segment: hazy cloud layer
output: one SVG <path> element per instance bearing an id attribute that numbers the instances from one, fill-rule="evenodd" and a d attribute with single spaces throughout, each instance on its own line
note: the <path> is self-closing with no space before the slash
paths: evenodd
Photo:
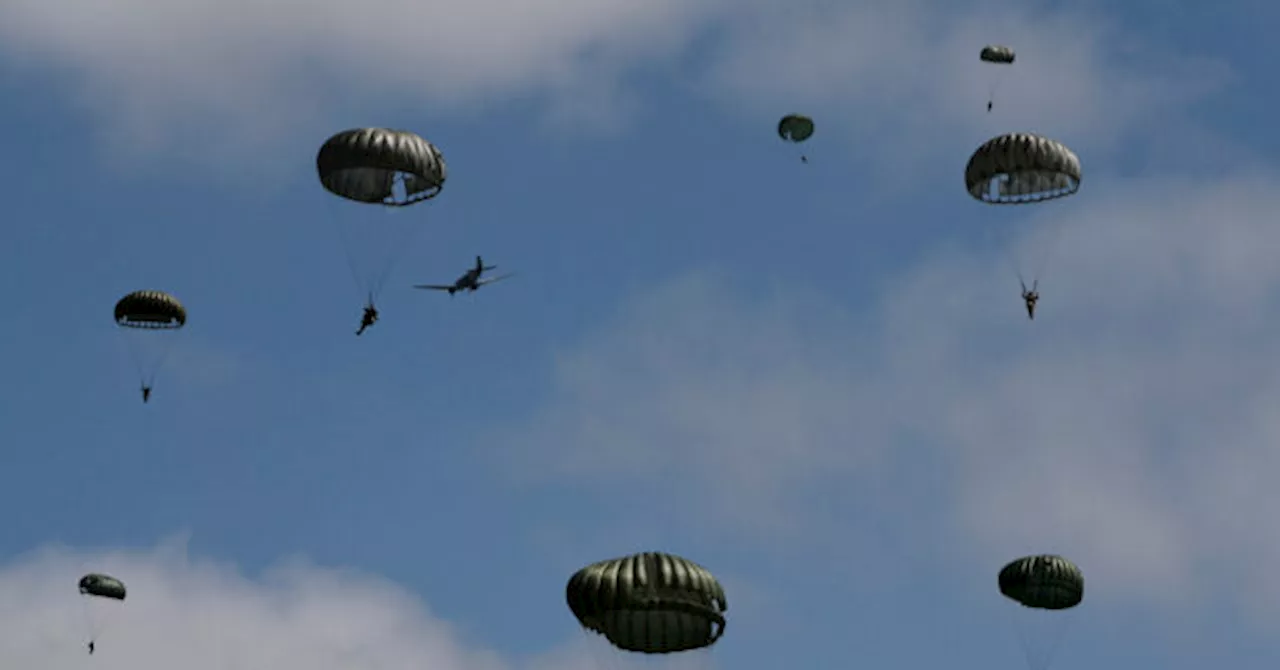
<path id="1" fill-rule="evenodd" d="M 598 652 L 579 640 L 540 658 L 512 662 L 468 641 L 447 623 L 433 616 L 418 598 L 396 585 L 368 575 L 316 567 L 299 561 L 282 563 L 257 579 L 246 578 L 232 566 L 188 557 L 184 541 L 178 538 L 152 551 L 121 551 L 78 554 L 64 549 L 47 549 L 0 568 L 0 589 L 7 595 L 0 603 L 0 666 L 15 668 L 78 667 L 86 658 L 85 642 L 93 630 L 100 634 L 93 665 L 104 670 L 224 670 L 228 668 L 274 668 L 280 670 L 347 670 L 351 668 L 381 668 L 387 670 L 549 670 L 553 668 L 584 670 L 597 667 Z M 81 597 L 74 586 L 80 574 L 98 570 L 122 577 L 130 590 L 126 603 Z"/>
<path id="2" fill-rule="evenodd" d="M 1034 13 L 993 2 L 959 15 L 952 4 L 931 0 L 896 2 L 778 2 L 568 0 L 537 4 L 520 0 L 429 1 L 376 0 L 358 5 L 333 0 L 253 2 L 245 0 L 122 0 L 107 8 L 90 0 L 57 3 L 17 0 L 0 5 L 0 49 L 14 63 L 53 66 L 76 75 L 74 85 L 94 114 L 105 114 L 107 138 L 117 147 L 146 150 L 164 147 L 191 155 L 215 155 L 263 146 L 372 110 L 417 103 L 430 113 L 546 93 L 553 117 L 614 127 L 638 101 L 622 78 L 638 68 L 669 67 L 674 79 L 696 90 L 771 118 L 795 107 L 822 117 L 824 133 L 870 138 L 891 128 L 900 162 L 948 137 L 968 145 L 967 133 L 985 134 L 983 106 L 994 81 L 1002 120 L 1074 138 L 1087 135 L 1105 147 L 1112 136 L 1158 109 L 1165 120 L 1223 80 L 1223 67 L 1197 61 L 1197 54 L 1144 45 L 1125 29 L 1095 17 L 1059 11 Z M 991 40 L 1017 46 L 1020 62 L 1007 72 L 977 62 L 977 49 Z M 200 127 L 198 146 L 181 133 Z"/>
<path id="3" fill-rule="evenodd" d="M 944 255 L 896 281 L 880 307 L 860 315 L 820 297 L 819 287 L 789 287 L 761 300 L 746 300 L 721 278 L 700 276 L 675 281 L 643 298 L 562 360 L 546 406 L 529 432 L 522 427 L 515 467 L 561 480 L 602 483 L 616 497 L 646 498 L 659 490 L 747 531 L 845 528 L 870 505 L 890 524 L 910 525 L 916 547 L 949 542 L 988 564 L 1022 551 L 1061 550 L 1082 561 L 1100 597 L 1133 596 L 1156 602 L 1195 598 L 1213 586 L 1261 602 L 1280 594 L 1272 563 L 1280 559 L 1280 540 L 1266 529 L 1280 496 L 1269 475 L 1280 466 L 1280 343 L 1280 267 L 1268 251 L 1279 245 L 1280 178 L 1260 172 L 1210 184 L 1161 180 L 1098 188 L 1040 224 L 1021 255 L 1032 256 L 1059 236 L 1038 320 L 1028 324 L 1017 296 L 1017 281 L 997 257 Z"/>

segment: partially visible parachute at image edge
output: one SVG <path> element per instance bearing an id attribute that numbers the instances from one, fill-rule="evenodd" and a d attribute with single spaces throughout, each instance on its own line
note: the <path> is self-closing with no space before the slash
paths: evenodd
<path id="1" fill-rule="evenodd" d="M 1073 151 L 1060 142 L 1030 133 L 1010 133 L 993 138 L 982 145 L 972 154 L 965 169 L 965 188 L 974 199 L 990 204 L 1029 204 L 1069 196 L 1078 191 L 1082 177 L 1080 160 Z"/>
<path id="2" fill-rule="evenodd" d="M 987 45 L 980 51 L 980 60 L 986 62 L 997 64 L 1014 64 L 1016 57 L 1016 53 L 1010 47 L 998 45 Z"/>
<path id="3" fill-rule="evenodd" d="M 93 573 L 82 576 L 78 584 L 80 594 L 118 600 L 122 601 L 126 599 L 127 591 L 123 582 L 116 578 L 108 575 L 97 573 Z"/>
<path id="4" fill-rule="evenodd" d="M 583 628 L 601 634 L 619 650 L 649 654 L 666 654 L 711 647 L 724 633 L 727 603 L 724 591 L 717 579 L 705 568 L 684 558 L 664 553 L 646 552 L 594 563 L 581 569 L 569 579 L 566 589 L 567 604 Z"/>
<path id="5" fill-rule="evenodd" d="M 1061 610 L 1073 608 L 1083 602 L 1084 580 L 1081 570 L 1069 560 L 1060 556 L 1047 554 L 1022 557 L 1007 564 L 999 573 L 998 580 L 1000 592 L 1006 597 L 1028 608 L 1050 610 Z"/>

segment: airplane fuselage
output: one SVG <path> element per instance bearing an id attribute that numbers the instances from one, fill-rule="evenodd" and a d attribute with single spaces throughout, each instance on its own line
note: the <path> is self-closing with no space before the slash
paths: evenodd
<path id="1" fill-rule="evenodd" d="M 456 280 L 454 286 L 455 290 L 468 290 L 475 291 L 478 287 L 478 281 L 480 273 L 473 270 L 467 272 Z"/>
<path id="2" fill-rule="evenodd" d="M 508 275 L 484 280 L 480 279 L 485 271 L 496 269 L 496 265 L 485 266 L 481 258 L 477 256 L 475 265 L 449 285 L 415 285 L 416 288 L 432 289 L 446 291 L 452 296 L 459 291 L 473 292 L 479 289 L 482 285 L 503 279 Z"/>

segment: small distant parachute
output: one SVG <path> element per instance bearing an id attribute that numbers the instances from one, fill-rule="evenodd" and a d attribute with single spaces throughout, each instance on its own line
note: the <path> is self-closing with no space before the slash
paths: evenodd
<path id="1" fill-rule="evenodd" d="M 353 275 L 371 307 L 385 282 L 395 261 L 408 248 L 411 234 L 422 227 L 420 219 L 398 216 L 391 220 L 382 213 L 399 210 L 434 198 L 440 193 L 447 178 L 447 167 L 440 150 L 425 139 L 412 132 L 382 128 L 360 128 L 339 132 L 324 142 L 315 159 L 319 180 L 326 191 L 349 203 L 380 206 L 382 211 L 371 217 L 368 213 L 351 211 L 339 217 L 338 225 Z"/>
<path id="2" fill-rule="evenodd" d="M 815 128 L 813 120 L 806 116 L 795 114 L 790 114 L 781 118 L 777 127 L 777 134 L 785 141 L 796 143 L 803 143 L 813 135 Z M 808 163 L 807 156 L 801 155 L 802 162 Z"/>
<path id="3" fill-rule="evenodd" d="M 971 155 L 965 170 L 965 187 L 974 199 L 990 204 L 1019 204 L 1034 203 L 1068 196 L 1077 192 L 1082 178 L 1080 161 L 1074 152 L 1060 142 L 1030 133 L 1012 133 L 993 138 L 982 145 Z"/>
<path id="4" fill-rule="evenodd" d="M 97 573 L 91 573 L 82 577 L 79 582 L 79 592 L 83 595 L 112 599 L 122 601 L 126 599 L 127 590 L 123 582 L 116 578 L 108 575 Z"/>
<path id="5" fill-rule="evenodd" d="M 88 647 L 91 655 L 93 653 L 98 637 L 103 633 L 107 622 L 115 607 L 123 603 L 128 592 L 122 581 L 109 575 L 97 573 L 83 575 L 78 584 L 80 594 L 86 597 L 84 602 L 86 619 L 88 624 Z"/>
<path id="6" fill-rule="evenodd" d="M 1007 46 L 995 45 L 987 45 L 980 51 L 980 60 L 991 63 L 1000 64 L 1013 64 L 1016 58 L 1014 50 Z"/>
<path id="7" fill-rule="evenodd" d="M 1015 62 L 1016 54 L 1012 48 L 999 45 L 987 45 L 980 51 L 980 58 L 982 62 L 1000 65 L 1011 65 Z M 987 112 L 990 113 L 993 107 L 995 93 L 999 83 L 999 79 L 1002 74 L 993 72 L 989 84 L 989 93 L 987 107 Z"/>
<path id="8" fill-rule="evenodd" d="M 154 290 L 141 290 L 127 294 L 116 303 L 113 314 L 115 322 L 128 336 L 128 347 L 138 369 L 144 401 L 148 401 L 152 384 L 173 343 L 172 338 L 162 333 L 179 330 L 185 326 L 187 319 L 186 309 L 177 298 L 166 292 Z"/>
<path id="9" fill-rule="evenodd" d="M 566 589 L 567 604 L 583 628 L 602 635 L 618 650 L 648 654 L 668 654 L 710 647 L 723 635 L 725 624 L 724 612 L 727 608 L 725 593 L 719 582 L 708 570 L 684 558 L 664 553 L 649 552 L 593 563 L 571 576 Z"/>
<path id="10" fill-rule="evenodd" d="M 1035 670 L 1044 670 L 1050 663 L 1062 636 L 1066 621 L 1061 611 L 1077 607 L 1083 600 L 1084 578 L 1080 569 L 1068 559 L 1055 555 L 1046 554 L 1019 558 L 1009 563 L 999 572 L 998 583 L 1001 594 L 1022 606 L 1024 614 L 1019 619 L 1023 644 L 1029 665 Z"/>

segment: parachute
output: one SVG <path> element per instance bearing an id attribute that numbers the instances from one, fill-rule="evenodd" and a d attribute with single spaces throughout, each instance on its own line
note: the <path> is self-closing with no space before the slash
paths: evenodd
<path id="1" fill-rule="evenodd" d="M 319 180 L 326 191 L 349 203 L 380 206 L 386 211 L 394 211 L 432 199 L 440 193 L 447 176 L 447 169 L 441 152 L 428 141 L 411 132 L 378 128 L 361 128 L 339 132 L 324 142 L 315 159 Z M 415 221 L 397 217 L 399 221 L 377 220 L 352 212 L 350 216 L 340 216 L 339 229 L 353 274 L 371 306 L 386 280 L 394 261 L 409 246 L 409 235 L 418 228 Z M 374 248 L 357 250 L 361 246 Z"/>
<path id="2" fill-rule="evenodd" d="M 1080 604 L 1083 598 L 1084 578 L 1078 567 L 1064 557 L 1053 555 L 1040 555 L 1020 558 L 1006 565 L 999 573 L 998 582 L 1001 593 L 1025 607 L 1049 610 L 1069 609 Z"/>
<path id="3" fill-rule="evenodd" d="M 126 599 L 127 590 L 123 582 L 118 579 L 105 574 L 91 573 L 82 577 L 79 582 L 79 592 L 83 595 L 105 598 L 122 601 Z"/>
<path id="4" fill-rule="evenodd" d="M 807 140 L 813 135 L 815 128 L 813 120 L 806 116 L 795 114 L 790 114 L 780 119 L 777 129 L 778 136 L 785 141 L 796 143 L 801 143 Z M 807 156 L 801 155 L 802 162 L 808 162 Z"/>
<path id="5" fill-rule="evenodd" d="M 980 61 L 1000 65 L 1011 65 L 1015 62 L 1016 54 L 1010 47 L 998 45 L 986 45 L 980 52 Z M 989 84 L 989 92 L 987 110 L 989 114 L 993 107 L 995 94 L 1002 73 L 992 72 Z"/>
<path id="6" fill-rule="evenodd" d="M 965 186 L 971 197 L 978 201 L 995 205 L 1026 204 L 1039 203 L 1070 196 L 1078 191 L 1081 181 L 1081 164 L 1075 153 L 1062 143 L 1032 133 L 1010 133 L 993 138 L 982 145 L 972 154 L 965 169 Z M 1037 250 L 1031 279 L 1033 290 L 1049 258 L 1056 236 L 1051 236 L 1042 249 Z M 1012 259 L 1020 281 L 1026 287 L 1022 261 Z"/>
<path id="7" fill-rule="evenodd" d="M 723 588 L 709 571 L 687 559 L 665 553 L 648 552 L 594 563 L 578 571 L 567 582 L 566 597 L 569 608 L 584 629 L 602 635 L 617 650 L 646 654 L 668 654 L 707 648 L 714 644 L 724 633 L 727 604 Z"/>
<path id="8" fill-rule="evenodd" d="M 971 156 L 965 170 L 965 185 L 971 197 L 990 204 L 1021 204 L 1038 202 L 1072 195 L 1079 189 L 1081 178 L 1081 166 L 1077 155 L 1062 143 L 1030 133 L 1012 133 L 993 138 L 982 145 Z"/>
<path id="9" fill-rule="evenodd" d="M 1019 618 L 1023 629 L 1020 634 L 1029 666 L 1036 670 L 1047 668 L 1061 639 L 1065 622 L 1061 612 L 1078 606 L 1083 600 L 1084 580 L 1081 570 L 1068 559 L 1055 555 L 1036 555 L 1020 558 L 1009 563 L 999 572 L 998 581 L 1000 592 L 1006 597 L 1022 606 L 1025 615 Z M 1029 630 L 1032 625 L 1041 630 Z"/>
<path id="10" fill-rule="evenodd" d="M 129 350 L 139 373 L 145 401 L 149 398 L 150 388 L 173 343 L 173 338 L 162 333 L 180 330 L 185 326 L 187 319 L 186 309 L 178 299 L 170 294 L 155 290 L 140 290 L 128 294 L 117 302 L 114 309 L 114 320 L 127 336 Z"/>
<path id="11" fill-rule="evenodd" d="M 986 62 L 998 64 L 1013 64 L 1015 60 L 1016 56 L 1015 52 L 1010 48 L 1006 46 L 994 45 L 987 45 L 980 51 L 980 60 Z"/>
<path id="12" fill-rule="evenodd" d="M 83 575 L 78 584 L 80 594 L 86 597 L 84 603 L 89 637 L 88 646 L 92 654 L 97 640 L 104 630 L 107 619 L 113 609 L 125 600 L 127 593 L 126 587 L 122 581 L 109 575 L 97 573 Z"/>

